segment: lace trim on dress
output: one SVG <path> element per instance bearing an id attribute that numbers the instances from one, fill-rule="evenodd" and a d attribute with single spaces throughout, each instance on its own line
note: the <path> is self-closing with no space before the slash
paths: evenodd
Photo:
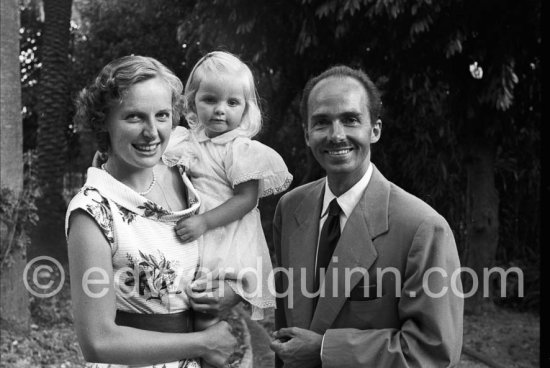
<path id="1" fill-rule="evenodd" d="M 262 196 L 265 197 L 265 196 L 274 195 L 282 192 L 286 190 L 290 185 L 292 181 L 292 176 L 286 178 L 284 182 L 281 186 L 274 188 L 269 188 L 265 190 L 264 191 Z"/>
<path id="2" fill-rule="evenodd" d="M 243 290 L 237 286 L 237 281 L 233 280 L 224 280 L 228 283 L 235 293 L 239 295 L 250 304 L 251 308 L 251 320 L 262 320 L 264 317 L 264 312 L 266 309 L 275 308 L 276 305 L 273 297 L 261 297 L 247 298 L 247 296 L 243 294 Z"/>
<path id="3" fill-rule="evenodd" d="M 294 177 L 289 173 L 282 184 L 276 187 L 269 187 L 263 190 L 259 195 L 259 197 L 264 197 L 277 194 L 282 192 L 286 190 L 290 185 Z M 233 181 L 233 186 L 235 186 L 251 180 L 269 180 L 270 176 L 266 176 L 265 174 L 257 172 L 258 173 L 252 173 L 242 176 L 238 178 Z"/>

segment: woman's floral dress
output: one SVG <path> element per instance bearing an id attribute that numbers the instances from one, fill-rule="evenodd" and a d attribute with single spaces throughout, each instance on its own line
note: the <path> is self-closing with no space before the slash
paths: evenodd
<path id="1" fill-rule="evenodd" d="M 178 313 L 190 308 L 184 289 L 188 283 L 192 281 L 198 265 L 199 247 L 197 242 L 183 243 L 176 236 L 174 226 L 178 220 L 195 214 L 200 206 L 198 196 L 186 175 L 182 171 L 182 177 L 187 190 L 187 201 L 189 208 L 176 212 L 171 212 L 150 201 L 114 178 L 105 171 L 97 168 L 89 168 L 86 183 L 69 204 L 66 217 L 66 235 L 69 231 L 69 221 L 71 213 L 76 210 L 83 210 L 94 219 L 102 231 L 111 249 L 116 296 L 117 309 L 132 313 L 155 314 Z M 159 364 L 147 367 L 186 368 L 200 368 L 199 360 L 189 359 L 181 361 Z M 88 363 L 87 367 L 101 368 L 125 366 L 109 364 Z"/>

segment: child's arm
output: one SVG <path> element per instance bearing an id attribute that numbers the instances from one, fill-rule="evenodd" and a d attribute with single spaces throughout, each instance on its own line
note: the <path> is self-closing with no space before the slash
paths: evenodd
<path id="1" fill-rule="evenodd" d="M 189 242 L 199 238 L 205 231 L 226 225 L 239 219 L 255 208 L 258 198 L 259 180 L 251 180 L 235 186 L 233 196 L 221 205 L 213 209 L 202 214 L 181 220 L 176 224 L 176 232 L 182 241 Z"/>

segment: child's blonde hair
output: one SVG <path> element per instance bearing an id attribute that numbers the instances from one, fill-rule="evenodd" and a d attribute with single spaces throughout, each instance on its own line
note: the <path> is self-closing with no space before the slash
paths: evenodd
<path id="1" fill-rule="evenodd" d="M 247 136 L 251 138 L 260 132 L 262 124 L 262 118 L 258 100 L 259 100 L 252 73 L 248 66 L 233 54 L 221 51 L 216 51 L 208 53 L 204 56 L 196 63 L 191 72 L 187 81 L 184 92 L 184 100 L 185 118 L 192 129 L 200 128 L 201 124 L 198 120 L 195 103 L 195 97 L 201 82 L 205 77 L 211 73 L 217 75 L 223 74 L 230 75 L 239 75 L 243 77 L 244 83 L 244 95 L 246 103 L 245 109 L 238 129 L 244 131 Z"/>

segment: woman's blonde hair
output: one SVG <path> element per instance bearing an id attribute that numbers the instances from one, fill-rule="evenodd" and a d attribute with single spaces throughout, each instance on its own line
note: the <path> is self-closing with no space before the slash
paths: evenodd
<path id="1" fill-rule="evenodd" d="M 244 85 L 244 95 L 246 103 L 245 109 L 238 129 L 242 130 L 250 139 L 260 132 L 262 125 L 262 118 L 259 103 L 259 99 L 251 70 L 247 65 L 234 55 L 230 53 L 221 51 L 215 51 L 209 53 L 204 56 L 196 63 L 191 72 L 187 81 L 184 92 L 184 103 L 185 117 L 189 125 L 193 129 L 201 128 L 201 124 L 198 120 L 195 102 L 195 97 L 201 82 L 208 75 L 238 75 L 243 77 Z"/>

